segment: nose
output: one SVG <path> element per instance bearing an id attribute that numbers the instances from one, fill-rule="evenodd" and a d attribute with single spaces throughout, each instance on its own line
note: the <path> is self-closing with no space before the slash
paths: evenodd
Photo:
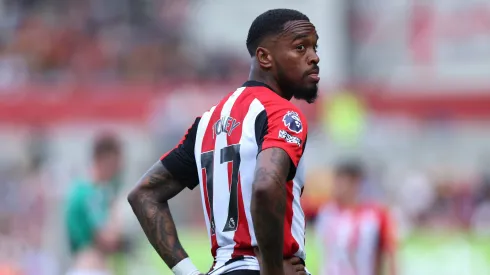
<path id="1" fill-rule="evenodd" d="M 308 60 L 308 65 L 312 65 L 313 64 L 317 65 L 320 61 L 320 59 L 317 53 L 316 52 L 312 52 L 312 53 Z"/>

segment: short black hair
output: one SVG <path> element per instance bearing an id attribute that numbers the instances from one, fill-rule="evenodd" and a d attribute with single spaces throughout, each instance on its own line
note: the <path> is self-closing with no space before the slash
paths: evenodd
<path id="1" fill-rule="evenodd" d="M 364 167 L 361 161 L 359 160 L 345 160 L 343 161 L 338 163 L 335 168 L 335 171 L 337 175 L 347 176 L 357 178 L 363 178 L 365 174 Z"/>
<path id="2" fill-rule="evenodd" d="M 288 9 L 273 9 L 265 12 L 258 16 L 253 22 L 249 30 L 246 43 L 247 48 L 250 56 L 254 56 L 257 48 L 262 41 L 266 36 L 278 34 L 284 30 L 284 25 L 288 22 L 301 20 L 310 21 L 308 17 L 302 13 L 296 10 Z"/>

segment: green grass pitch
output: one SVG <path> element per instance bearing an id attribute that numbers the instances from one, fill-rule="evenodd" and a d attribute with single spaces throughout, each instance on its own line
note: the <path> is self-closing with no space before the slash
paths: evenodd
<path id="1" fill-rule="evenodd" d="M 490 237 L 479 237 L 466 233 L 456 233 L 448 234 L 416 232 L 400 243 L 398 252 L 400 275 L 427 275 L 431 274 L 452 275 L 490 275 Z M 212 261 L 210 254 L 210 246 L 206 232 L 187 230 L 179 230 L 180 239 L 195 265 L 203 272 L 208 270 Z M 307 252 L 307 267 L 313 275 L 319 274 L 319 265 L 321 261 L 315 236 L 312 231 L 308 229 L 306 246 Z M 143 246 L 156 274 L 173 274 L 145 240 Z M 125 264 L 131 264 L 131 260 Z"/>

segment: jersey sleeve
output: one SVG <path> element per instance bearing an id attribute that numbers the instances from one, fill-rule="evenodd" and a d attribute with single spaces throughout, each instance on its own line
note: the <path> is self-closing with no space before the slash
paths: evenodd
<path id="1" fill-rule="evenodd" d="M 257 116 L 255 127 L 257 143 L 259 148 L 258 152 L 270 148 L 279 148 L 284 150 L 289 156 L 291 160 L 292 166 L 291 170 L 288 176 L 288 180 L 294 179 L 297 167 L 304 151 L 307 137 L 307 124 L 301 113 L 291 104 L 291 106 L 279 107 L 272 108 L 274 107 L 267 108 Z"/>
<path id="2" fill-rule="evenodd" d="M 387 209 L 383 209 L 381 210 L 380 211 L 380 219 L 381 223 L 380 232 L 380 245 L 381 251 L 386 252 L 391 252 L 395 251 L 396 247 L 396 243 L 395 230 L 394 221 L 393 221 L 389 212 Z"/>
<path id="3" fill-rule="evenodd" d="M 193 124 L 188 130 L 187 132 L 176 147 L 165 154 L 160 158 L 161 162 L 165 167 L 173 176 L 176 179 L 190 189 L 195 188 L 199 183 L 194 152 L 197 130 L 201 118 L 197 118 Z"/>

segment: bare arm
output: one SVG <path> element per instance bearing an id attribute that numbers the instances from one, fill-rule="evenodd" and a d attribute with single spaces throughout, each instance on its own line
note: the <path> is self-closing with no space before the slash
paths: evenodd
<path id="1" fill-rule="evenodd" d="M 396 250 L 397 244 L 395 230 L 395 223 L 392 218 L 387 209 L 384 209 L 381 213 L 381 250 L 380 252 L 382 268 L 384 269 L 382 274 L 393 275 L 397 275 Z"/>
<path id="2" fill-rule="evenodd" d="M 93 200 L 93 198 L 90 194 L 89 196 L 84 197 L 84 203 L 87 210 L 85 218 L 94 230 L 94 244 L 98 250 L 110 253 L 118 251 L 122 246 L 121 224 L 115 211 L 116 210 L 114 202 L 107 210 L 107 206 L 104 201 L 98 200 Z"/>
<path id="3" fill-rule="evenodd" d="M 389 252 L 386 252 L 384 255 L 385 264 L 387 265 L 387 273 L 385 274 L 392 275 L 396 275 L 397 273 L 396 254 L 392 251 Z"/>
<path id="4" fill-rule="evenodd" d="M 258 156 L 253 185 L 253 190 L 251 204 L 251 209 L 254 228 L 262 260 L 261 274 L 284 274 L 283 265 L 284 219 L 285 221 L 286 199 L 286 186 L 285 186 L 291 163 L 290 157 L 284 150 L 277 148 L 270 148 L 261 152 Z"/>
<path id="5" fill-rule="evenodd" d="M 113 224 L 110 220 L 107 225 L 96 233 L 95 239 L 95 243 L 98 249 L 107 252 L 115 252 L 119 250 L 121 245 L 121 236 L 120 231 L 118 225 Z"/>
<path id="6" fill-rule="evenodd" d="M 176 228 L 167 201 L 181 192 L 184 188 L 184 184 L 177 182 L 160 161 L 157 161 L 146 173 L 140 180 L 137 187 L 128 195 L 128 200 L 142 228 L 151 244 L 170 269 L 182 260 L 188 257 L 178 238 Z"/>

